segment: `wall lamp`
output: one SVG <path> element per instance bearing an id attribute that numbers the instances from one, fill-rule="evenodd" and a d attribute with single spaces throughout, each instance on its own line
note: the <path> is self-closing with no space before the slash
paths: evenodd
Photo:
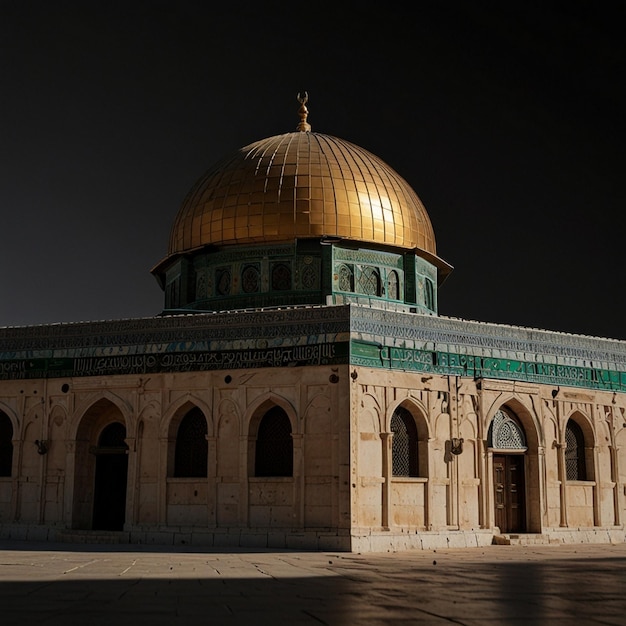
<path id="1" fill-rule="evenodd" d="M 43 455 L 45 455 L 48 451 L 48 443 L 47 441 L 39 440 L 35 440 L 34 444 L 36 445 L 38 454 Z"/>

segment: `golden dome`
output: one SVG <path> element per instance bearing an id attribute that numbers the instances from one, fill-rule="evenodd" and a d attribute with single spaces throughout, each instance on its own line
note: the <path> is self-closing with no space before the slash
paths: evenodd
<path id="1" fill-rule="evenodd" d="M 168 257 L 202 247 L 291 241 L 302 238 L 331 237 L 421 250 L 435 257 L 436 249 L 433 228 L 423 204 L 407 182 L 379 158 L 356 145 L 335 137 L 311 132 L 304 116 L 297 131 L 271 137 L 245 146 L 213 167 L 199 179 L 184 201 L 174 221 L 169 242 Z"/>

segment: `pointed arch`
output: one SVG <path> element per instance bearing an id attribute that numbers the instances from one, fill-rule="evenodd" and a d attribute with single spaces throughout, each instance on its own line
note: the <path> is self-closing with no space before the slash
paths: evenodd
<path id="1" fill-rule="evenodd" d="M 575 408 L 567 415 L 562 428 L 565 429 L 569 420 L 573 420 L 580 428 L 585 439 L 585 442 L 588 447 L 592 447 L 595 445 L 596 437 L 593 423 L 589 416 L 579 409 Z"/>
<path id="2" fill-rule="evenodd" d="M 166 473 L 168 477 L 206 477 L 208 473 L 208 435 L 213 432 L 212 423 L 207 416 L 205 404 L 189 393 L 170 405 L 163 417 L 160 426 L 160 435 L 162 440 L 167 443 L 167 462 Z"/>
<path id="3" fill-rule="evenodd" d="M 394 413 L 398 407 L 402 407 L 410 413 L 416 421 L 416 427 L 418 428 L 419 438 L 427 440 L 432 436 L 430 425 L 426 417 L 428 414 L 426 407 L 422 402 L 414 398 L 405 398 L 396 403 L 391 405 L 391 412 L 388 414 L 385 427 L 387 431 L 391 431 L 391 420 Z"/>
<path id="4" fill-rule="evenodd" d="M 214 429 L 211 407 L 201 398 L 193 394 L 188 393 L 178 398 L 168 406 L 166 410 L 162 412 L 161 421 L 159 425 L 159 435 L 163 438 L 170 438 L 174 437 L 181 420 L 188 411 L 193 407 L 197 407 L 201 410 L 207 421 L 207 431 L 212 437 Z"/>
<path id="5" fill-rule="evenodd" d="M 388 419 L 388 432 L 393 433 L 391 444 L 391 466 L 392 476 L 399 477 L 428 477 L 428 443 L 430 431 L 425 411 L 415 401 L 405 400 L 396 405 Z"/>
<path id="6" fill-rule="evenodd" d="M 499 450 L 526 450 L 527 446 L 525 430 L 514 412 L 505 406 L 503 406 L 496 411 L 490 424 L 488 432 L 488 447 Z"/>
<path id="7" fill-rule="evenodd" d="M 256 441 L 254 475 L 258 477 L 293 476 L 293 444 L 291 423 L 285 411 L 279 406 L 273 406 L 263 415 L 259 423 Z"/>
<path id="8" fill-rule="evenodd" d="M 394 300 L 400 300 L 400 282 L 398 272 L 395 270 L 390 270 L 387 275 L 386 286 L 387 298 Z"/>
<path id="9" fill-rule="evenodd" d="M 297 423 L 297 416 L 290 403 L 275 394 L 269 394 L 256 403 L 249 414 L 248 427 L 248 471 L 250 476 L 264 477 L 269 476 L 293 476 L 293 435 L 296 431 L 294 427 Z"/>
<path id="10" fill-rule="evenodd" d="M 506 407 L 512 413 L 521 425 L 524 431 L 527 445 L 529 449 L 535 450 L 540 446 L 545 445 L 543 429 L 531 403 L 529 407 L 519 396 L 511 394 L 503 394 L 494 400 L 486 413 L 485 421 L 483 425 L 483 438 L 488 440 L 488 434 L 492 424 L 493 419 L 498 410 Z"/>
<path id="11" fill-rule="evenodd" d="M 208 465 L 208 431 L 207 420 L 199 407 L 193 406 L 182 416 L 178 424 L 175 437 L 173 477 L 207 477 Z"/>
<path id="12" fill-rule="evenodd" d="M 594 472 L 594 461 L 592 452 L 595 444 L 593 429 L 588 419 L 579 411 L 573 411 L 565 423 L 563 439 L 565 446 L 564 454 L 565 458 L 565 480 L 570 481 L 584 481 L 593 480 Z"/>
<path id="13" fill-rule="evenodd" d="M 89 415 L 89 421 L 95 419 L 96 414 L 119 412 L 128 430 L 133 414 L 133 408 L 128 402 L 119 396 L 106 390 L 92 395 L 88 398 L 82 400 L 75 409 L 71 418 L 70 433 L 70 438 L 78 439 L 80 430 L 85 427 L 85 417 Z M 106 419 L 106 415 L 104 418 L 99 419 Z"/>
<path id="14" fill-rule="evenodd" d="M 391 416 L 391 432 L 393 433 L 392 446 L 392 476 L 399 476 L 416 477 L 419 475 L 418 452 L 418 440 L 417 429 L 414 418 L 408 410 L 401 406 L 398 406 Z"/>
<path id="15" fill-rule="evenodd" d="M 274 405 L 279 406 L 285 411 L 291 423 L 291 428 L 294 433 L 299 432 L 299 424 L 297 414 L 295 408 L 289 400 L 273 392 L 269 392 L 258 398 L 247 408 L 244 420 L 249 435 L 256 437 L 260 420 L 266 411 Z"/>
<path id="16" fill-rule="evenodd" d="M 128 430 L 128 420 L 132 415 L 129 405 L 114 394 L 103 392 L 92 396 L 80 405 L 74 414 L 71 430 L 74 434 L 75 443 L 74 452 L 74 481 L 72 527 L 82 529 L 94 529 L 121 530 L 125 522 L 126 497 L 128 464 L 127 446 L 125 441 Z"/>

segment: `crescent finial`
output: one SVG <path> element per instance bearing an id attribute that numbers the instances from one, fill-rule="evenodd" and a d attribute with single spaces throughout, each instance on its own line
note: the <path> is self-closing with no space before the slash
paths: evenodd
<path id="1" fill-rule="evenodd" d="M 300 117 L 300 122 L 297 127 L 296 130 L 303 132 L 309 132 L 311 129 L 311 125 L 307 123 L 308 111 L 306 104 L 308 101 L 308 94 L 305 90 L 303 97 L 299 92 L 296 99 L 300 102 L 300 107 L 298 113 Z"/>

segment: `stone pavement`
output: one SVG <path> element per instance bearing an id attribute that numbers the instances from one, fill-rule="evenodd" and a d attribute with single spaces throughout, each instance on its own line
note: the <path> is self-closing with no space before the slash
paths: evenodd
<path id="1" fill-rule="evenodd" d="M 80 545 L 1 541 L 0 546 L 0 626 L 62 625 L 111 626 L 231 625 L 338 626 L 418 624 L 427 626 L 459 624 L 467 626 L 626 624 L 626 545 L 497 546 L 376 554 L 318 553 L 288 551 L 226 550 L 168 547 Z"/>

